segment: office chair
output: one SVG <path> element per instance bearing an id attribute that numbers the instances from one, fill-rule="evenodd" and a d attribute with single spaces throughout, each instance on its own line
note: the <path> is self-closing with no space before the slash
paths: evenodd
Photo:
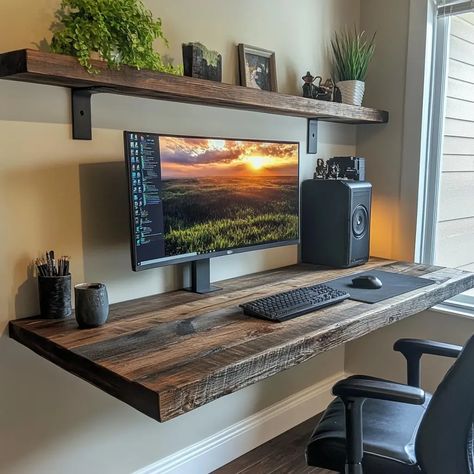
<path id="1" fill-rule="evenodd" d="M 400 339 L 394 345 L 394 350 L 401 352 L 407 360 L 407 385 L 366 376 L 353 376 L 339 382 L 333 388 L 333 394 L 338 396 L 328 407 L 315 429 L 306 448 L 307 464 L 348 474 L 474 474 L 473 416 L 474 412 L 474 335 L 464 347 L 426 340 Z M 457 358 L 433 395 L 426 393 L 420 388 L 420 358 L 424 354 Z"/>

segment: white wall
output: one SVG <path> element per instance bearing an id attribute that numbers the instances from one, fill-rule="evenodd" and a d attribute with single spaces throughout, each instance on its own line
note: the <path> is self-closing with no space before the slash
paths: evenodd
<path id="1" fill-rule="evenodd" d="M 135 274 L 130 270 L 122 148 L 122 130 L 129 129 L 190 134 L 301 141 L 301 178 L 311 177 L 316 157 L 305 155 L 306 120 L 100 94 L 93 98 L 93 142 L 71 141 L 69 93 L 65 89 L 0 80 L 0 219 L 2 223 L 0 254 L 0 329 L 5 334 L 0 340 L 0 473 L 126 473 L 147 465 L 209 435 L 287 396 L 343 369 L 344 349 L 332 351 L 289 371 L 235 393 L 162 425 L 49 363 L 6 337 L 7 320 L 38 313 L 36 283 L 28 267 L 32 259 L 49 248 L 72 255 L 73 282 L 96 280 L 106 282 L 112 302 L 182 287 L 184 268 L 172 267 Z M 236 82 L 235 43 L 242 42 L 276 50 L 280 91 L 299 93 L 300 78 L 307 70 L 328 75 L 329 69 L 325 52 L 330 34 L 340 26 L 359 22 L 359 0 L 303 0 L 297 3 L 286 0 L 241 1 L 237 2 L 176 0 L 148 1 L 147 5 L 162 18 L 171 46 L 169 54 L 179 59 L 181 42 L 198 40 L 223 53 L 224 81 Z M 24 48 L 49 35 L 49 26 L 60 0 L 2 0 L 0 51 Z M 296 246 L 216 259 L 212 264 L 212 279 L 221 279 L 296 262 Z M 319 156 L 354 153 L 356 139 L 354 126 L 320 124 Z"/>

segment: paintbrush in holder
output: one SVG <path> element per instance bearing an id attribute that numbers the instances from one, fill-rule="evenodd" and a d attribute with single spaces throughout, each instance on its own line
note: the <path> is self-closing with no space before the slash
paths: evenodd
<path id="1" fill-rule="evenodd" d="M 69 272 L 69 257 L 62 257 L 56 262 L 53 250 L 46 253 L 46 258 L 40 258 L 35 261 L 38 273 L 38 285 L 41 317 L 52 319 L 60 319 L 68 317 L 72 314 L 71 298 L 71 275 Z"/>

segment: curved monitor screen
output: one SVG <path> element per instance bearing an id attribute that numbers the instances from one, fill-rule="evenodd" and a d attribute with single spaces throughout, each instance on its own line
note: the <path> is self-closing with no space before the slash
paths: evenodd
<path id="1" fill-rule="evenodd" d="M 267 247 L 297 243 L 299 227 L 299 181 L 298 176 L 299 144 L 292 142 L 275 142 L 171 136 L 125 131 L 125 151 L 129 184 L 129 194 L 132 237 L 132 265 L 135 270 Z"/>

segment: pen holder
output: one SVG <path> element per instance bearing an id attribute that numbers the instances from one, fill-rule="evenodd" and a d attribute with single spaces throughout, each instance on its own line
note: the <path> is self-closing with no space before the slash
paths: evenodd
<path id="1" fill-rule="evenodd" d="M 70 274 L 63 276 L 38 276 L 38 283 L 40 307 L 41 318 L 58 319 L 65 318 L 71 315 L 72 311 L 71 302 L 71 275 Z"/>
<path id="2" fill-rule="evenodd" d="M 75 286 L 75 315 L 79 328 L 93 328 L 103 325 L 107 320 L 109 312 L 109 308 L 108 295 L 106 287 L 103 283 L 83 283 Z"/>

